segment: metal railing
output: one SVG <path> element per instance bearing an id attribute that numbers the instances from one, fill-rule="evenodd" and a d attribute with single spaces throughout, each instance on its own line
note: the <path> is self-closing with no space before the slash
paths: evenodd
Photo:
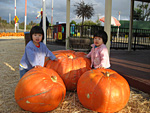
<path id="1" fill-rule="evenodd" d="M 110 48 L 113 49 L 128 49 L 128 43 L 129 33 L 129 29 L 127 28 L 119 28 L 118 30 L 118 27 L 111 26 L 111 39 L 110 37 L 111 44 Z M 140 49 L 150 49 L 150 29 L 134 29 L 133 27 L 132 47 L 133 50 Z M 104 27 L 102 26 L 92 26 L 86 25 L 84 26 L 70 26 L 70 37 L 75 38 L 92 38 L 95 32 L 96 31 L 100 29 L 100 30 L 104 30 Z M 49 26 L 48 30 L 47 31 L 47 43 L 53 43 L 57 41 L 61 42 L 65 42 L 66 34 L 65 27 L 60 28 L 62 26 L 57 27 Z M 61 28 L 64 31 L 62 32 L 61 33 Z M 83 32 L 81 32 L 82 30 L 80 29 L 83 29 Z M 82 33 L 82 37 L 81 35 Z M 59 32 L 58 30 L 59 29 Z"/>
<path id="2" fill-rule="evenodd" d="M 134 50 L 139 49 L 150 49 L 150 30 L 144 29 L 133 29 L 133 36 L 131 40 L 132 40 L 132 47 L 130 47 Z M 116 28 L 118 31 L 118 28 L 112 27 L 111 30 L 111 35 L 112 33 L 111 40 L 111 48 L 114 49 L 127 49 L 128 47 L 129 31 L 129 29 L 127 28 L 119 28 L 119 33 L 117 37 L 117 35 Z"/>

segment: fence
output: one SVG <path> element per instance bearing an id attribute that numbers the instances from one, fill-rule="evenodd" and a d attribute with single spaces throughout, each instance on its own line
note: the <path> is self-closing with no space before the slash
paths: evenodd
<path id="1" fill-rule="evenodd" d="M 110 48 L 113 49 L 128 49 L 128 45 L 129 29 L 127 28 L 119 28 L 118 30 L 118 27 L 111 26 L 111 37 L 110 39 L 111 43 Z M 150 49 L 150 29 L 133 29 L 132 46 L 131 48 L 134 50 L 139 49 Z M 70 37 L 73 38 L 92 38 L 95 32 L 96 31 L 100 29 L 100 30 L 104 30 L 104 27 L 102 26 L 92 26 L 86 25 L 84 26 L 70 26 Z M 65 41 L 66 35 L 65 28 L 66 30 L 65 26 L 49 26 L 47 33 L 47 43 L 52 43 L 50 44 L 57 42 L 64 43 Z M 82 28 L 83 30 L 83 31 L 81 30 Z M 82 49 L 81 47 L 80 49 Z"/>
<path id="2" fill-rule="evenodd" d="M 132 40 L 132 47 L 130 47 L 134 50 L 139 49 L 150 49 L 150 30 L 144 29 L 133 29 L 133 36 L 131 40 Z M 111 30 L 112 37 L 111 42 L 111 48 L 114 49 L 127 49 L 128 47 L 129 30 L 128 28 L 119 28 L 119 36 L 117 38 L 117 32 L 116 30 L 118 30 L 118 28 L 116 29 L 116 27 L 112 27 Z"/>

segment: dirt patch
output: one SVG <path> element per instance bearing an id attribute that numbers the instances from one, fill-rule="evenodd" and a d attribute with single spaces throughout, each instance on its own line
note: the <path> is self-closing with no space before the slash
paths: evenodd
<path id="1" fill-rule="evenodd" d="M 30 112 L 22 110 L 17 104 L 14 98 L 14 94 L 15 88 L 19 80 L 19 63 L 21 59 L 23 54 L 24 54 L 25 44 L 24 37 L 20 38 L 14 37 L 16 38 L 1 37 L 0 40 L 0 85 L 0 113 L 30 113 Z M 133 88 L 131 88 L 131 93 L 129 101 L 125 107 L 120 111 L 117 113 L 149 113 L 150 109 L 150 95 L 148 94 Z M 77 94 L 76 92 L 67 92 L 64 102 L 56 109 L 48 113 L 96 113 L 96 112 L 89 110 L 83 107 L 80 103 L 78 99 Z"/>

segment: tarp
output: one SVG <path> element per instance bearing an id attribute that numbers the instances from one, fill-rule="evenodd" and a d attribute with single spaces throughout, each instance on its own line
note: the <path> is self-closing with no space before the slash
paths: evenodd
<path id="1" fill-rule="evenodd" d="M 150 29 L 150 21 L 133 21 L 133 28 L 136 29 Z M 130 22 L 126 20 L 120 20 L 121 25 L 120 28 L 129 28 L 129 26 Z"/>

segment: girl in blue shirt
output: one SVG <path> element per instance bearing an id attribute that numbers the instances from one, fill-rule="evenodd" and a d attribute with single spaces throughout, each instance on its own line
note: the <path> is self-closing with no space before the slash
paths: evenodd
<path id="1" fill-rule="evenodd" d="M 45 58 L 45 57 L 49 57 L 52 61 L 53 60 L 57 61 L 56 57 L 53 54 L 47 47 L 43 42 L 44 38 L 44 33 L 43 29 L 39 26 L 36 26 L 32 27 L 32 28 L 30 32 L 31 41 L 29 41 L 25 48 L 25 52 L 20 62 L 19 66 L 20 74 L 20 78 L 22 78 L 22 77 L 26 72 L 35 67 L 35 68 L 38 67 L 42 67 L 44 66 Z"/>

